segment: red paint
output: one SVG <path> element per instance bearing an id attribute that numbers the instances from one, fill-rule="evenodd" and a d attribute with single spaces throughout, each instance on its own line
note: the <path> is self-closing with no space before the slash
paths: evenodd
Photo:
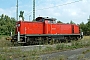
<path id="1" fill-rule="evenodd" d="M 50 23 L 46 18 L 44 22 L 41 22 L 42 20 L 41 16 L 39 19 L 36 20 L 39 22 L 32 22 L 22 21 L 18 21 L 16 27 L 16 35 L 19 30 L 20 34 L 79 34 L 80 33 L 79 26 L 74 24 L 64 24 L 54 23 Z M 40 22 L 39 20 L 40 19 Z"/>
<path id="2" fill-rule="evenodd" d="M 41 22 L 29 22 L 23 21 L 19 21 L 20 27 L 17 28 L 20 30 L 17 30 L 21 33 L 19 34 L 43 34 L 43 23 Z"/>
<path id="3" fill-rule="evenodd" d="M 74 34 L 76 34 L 80 33 L 80 31 L 79 28 L 80 30 L 79 26 L 75 25 L 74 26 Z"/>

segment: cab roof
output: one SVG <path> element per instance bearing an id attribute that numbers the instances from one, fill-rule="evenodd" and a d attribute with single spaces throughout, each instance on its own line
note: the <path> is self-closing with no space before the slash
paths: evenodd
<path id="1" fill-rule="evenodd" d="M 46 17 L 37 17 L 36 20 L 39 19 L 44 19 L 54 21 L 56 20 L 56 18 L 52 18 Z"/>

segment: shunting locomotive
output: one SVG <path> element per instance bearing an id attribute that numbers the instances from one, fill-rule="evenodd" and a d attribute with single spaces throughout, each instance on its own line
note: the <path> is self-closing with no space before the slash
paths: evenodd
<path id="1" fill-rule="evenodd" d="M 83 34 L 82 34 L 78 25 L 74 24 L 70 24 L 60 23 L 56 23 L 56 19 L 55 18 L 43 17 L 38 17 L 37 16 L 36 21 L 32 22 L 28 21 L 25 21 L 21 20 L 16 23 L 15 34 L 16 35 L 12 36 L 11 42 L 18 42 L 20 44 L 24 44 L 28 45 L 32 44 L 45 43 L 50 43 L 51 41 L 56 42 L 61 42 L 59 41 L 63 40 L 67 41 L 66 40 L 68 41 L 73 40 L 77 40 L 81 38 L 82 38 Z"/>

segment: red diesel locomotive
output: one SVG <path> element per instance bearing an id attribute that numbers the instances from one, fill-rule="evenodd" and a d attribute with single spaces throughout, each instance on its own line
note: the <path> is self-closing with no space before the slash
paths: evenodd
<path id="1" fill-rule="evenodd" d="M 49 42 L 53 40 L 55 42 L 60 42 L 62 40 L 77 40 L 82 37 L 82 34 L 80 33 L 80 29 L 78 25 L 72 24 L 57 23 L 56 24 L 56 19 L 55 18 L 41 17 L 37 17 L 35 22 L 23 21 L 18 21 L 16 24 L 16 31 L 14 36 L 12 36 L 12 38 L 11 42 L 17 42 L 21 44 L 28 44 L 26 45 L 31 44 L 46 43 L 44 42 L 51 43 Z"/>

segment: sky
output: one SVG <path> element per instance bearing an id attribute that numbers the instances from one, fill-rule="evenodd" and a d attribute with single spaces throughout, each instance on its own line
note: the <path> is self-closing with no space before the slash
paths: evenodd
<path id="1" fill-rule="evenodd" d="M 77 24 L 81 23 L 82 22 L 87 23 L 87 19 L 89 18 L 90 12 L 90 0 L 36 0 L 35 7 L 36 5 L 35 12 L 36 12 L 35 14 L 36 16 L 35 17 L 41 16 L 42 17 L 46 17 L 55 18 L 58 20 L 56 21 L 61 21 L 65 23 L 69 23 L 71 20 Z M 11 17 L 14 17 L 16 20 L 16 2 L 17 0 L 0 0 L 0 15 L 3 14 L 7 15 Z M 29 21 L 30 18 L 30 21 L 32 21 L 33 13 L 32 14 L 33 10 L 33 0 L 18 0 L 19 11 L 20 13 L 20 11 L 24 11 L 24 17 L 26 21 Z M 75 3 L 69 4 L 68 3 L 74 2 L 76 1 L 80 1 Z"/>

